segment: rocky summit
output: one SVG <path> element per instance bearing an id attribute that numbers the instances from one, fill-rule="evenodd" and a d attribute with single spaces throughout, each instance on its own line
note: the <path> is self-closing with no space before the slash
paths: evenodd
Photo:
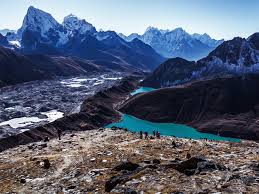
<path id="1" fill-rule="evenodd" d="M 55 139 L 24 145 L 4 151 L 0 155 L 0 193 L 98 193 L 176 193 L 258 193 L 259 182 L 258 143 L 246 141 L 240 143 L 220 142 L 209 141 L 203 140 L 199 141 L 169 137 L 162 137 L 158 139 L 151 137 L 147 139 L 140 139 L 139 135 L 116 128 L 110 129 L 100 129 L 84 132 L 68 133 L 62 136 L 61 140 Z"/>

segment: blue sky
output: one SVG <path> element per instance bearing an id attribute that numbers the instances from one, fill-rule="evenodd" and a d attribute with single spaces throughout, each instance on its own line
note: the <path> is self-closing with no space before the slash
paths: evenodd
<path id="1" fill-rule="evenodd" d="M 239 36 L 246 37 L 259 30 L 259 0 L 9 0 L 1 2 L 0 13 L 0 29 L 6 28 L 13 29 L 17 29 L 21 26 L 23 18 L 26 13 L 28 7 L 32 5 L 36 7 L 52 14 L 54 18 L 61 22 L 65 16 L 71 13 L 85 19 L 92 24 L 98 29 L 109 30 L 113 30 L 127 34 L 134 32 L 142 34 L 148 26 L 153 26 L 164 29 L 172 29 L 178 27 L 184 28 L 187 32 L 194 33 L 202 33 L 206 32 L 215 38 L 222 38 L 229 39 L 235 36 Z"/>

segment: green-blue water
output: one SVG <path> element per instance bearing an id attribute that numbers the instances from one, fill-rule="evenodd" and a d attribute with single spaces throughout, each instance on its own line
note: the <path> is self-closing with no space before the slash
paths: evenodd
<path id="1" fill-rule="evenodd" d="M 137 93 L 149 92 L 156 89 L 149 87 L 141 87 L 139 88 L 130 94 L 132 95 L 139 94 Z"/>
<path id="2" fill-rule="evenodd" d="M 133 132 L 138 132 L 140 131 L 147 132 L 150 134 L 155 130 L 160 132 L 162 134 L 160 135 L 169 136 L 175 136 L 181 138 L 186 138 L 199 139 L 206 138 L 211 140 L 226 141 L 236 142 L 240 142 L 240 140 L 238 139 L 233 138 L 223 137 L 216 135 L 206 133 L 202 133 L 197 131 L 193 128 L 189 127 L 185 125 L 182 125 L 170 123 L 156 123 L 143 120 L 134 117 L 126 114 L 123 114 L 122 120 L 119 122 L 110 124 L 105 127 L 110 128 L 113 126 L 125 128 Z"/>

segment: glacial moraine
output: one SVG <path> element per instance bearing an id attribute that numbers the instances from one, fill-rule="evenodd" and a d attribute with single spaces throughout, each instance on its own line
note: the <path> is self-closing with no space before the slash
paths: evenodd
<path id="1" fill-rule="evenodd" d="M 6 87 L 0 89 L 0 138 L 5 137 L 19 133 L 53 121 L 66 115 L 73 113 L 79 112 L 80 106 L 84 99 L 95 94 L 97 92 L 105 88 L 111 87 L 116 82 L 121 79 L 123 75 L 119 73 L 106 73 L 104 74 L 93 74 L 79 77 L 65 78 L 57 78 L 52 80 L 36 81 L 29 82 Z"/>

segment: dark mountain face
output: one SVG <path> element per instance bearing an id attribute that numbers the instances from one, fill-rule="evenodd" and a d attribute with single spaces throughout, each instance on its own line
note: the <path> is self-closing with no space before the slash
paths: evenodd
<path id="1" fill-rule="evenodd" d="M 36 68 L 35 64 L 34 64 L 26 57 L 22 55 L 20 55 L 9 49 L 6 49 L 2 47 L 0 47 L 0 82 L 2 82 L 1 86 L 7 85 L 30 81 L 34 80 L 38 80 L 48 78 L 50 78 L 49 75 L 43 74 L 45 73 Z"/>
<path id="2" fill-rule="evenodd" d="M 8 41 L 6 36 L 3 36 L 0 32 L 0 46 L 7 48 L 14 49 L 12 50 L 17 50 L 17 47 L 16 46 L 9 43 L 9 41 Z"/>
<path id="3" fill-rule="evenodd" d="M 146 69 L 149 69 L 154 70 L 157 66 L 157 64 L 163 62 L 165 59 L 155 52 L 153 48 L 147 44 L 144 43 L 138 39 L 133 39 L 132 41 L 128 43 L 133 50 L 139 55 L 139 60 L 140 60 L 142 64 L 146 66 Z"/>
<path id="4" fill-rule="evenodd" d="M 52 77 L 61 76 L 74 76 L 83 75 L 90 72 L 102 72 L 106 70 L 105 68 L 101 68 L 101 67 L 87 60 L 73 57 L 53 56 L 39 55 L 28 55 L 27 57 L 35 64 L 36 68 L 37 68 L 44 72 Z"/>
<path id="5" fill-rule="evenodd" d="M 25 82 L 31 81 L 35 80 L 48 79 L 58 76 L 74 76 L 83 75 L 90 72 L 97 72 L 110 71 L 102 66 L 99 66 L 90 61 L 84 59 L 73 57 L 54 56 L 40 55 L 26 55 L 17 54 L 17 52 L 1 47 L 0 48 L 0 86 L 10 85 Z"/>
<path id="6" fill-rule="evenodd" d="M 244 76 L 227 77 L 195 82 L 175 87 L 160 89 L 146 93 L 139 94 L 134 96 L 125 102 L 120 109 L 121 112 L 135 116 L 139 118 L 155 122 L 165 122 L 184 123 L 194 127 L 203 132 L 207 132 L 227 136 L 248 139 L 259 140 L 259 132 L 257 122 L 259 118 L 259 92 L 258 88 L 259 82 L 259 75 L 252 74 Z"/>
<path id="7" fill-rule="evenodd" d="M 178 85 L 176 84 L 187 82 L 194 78 L 196 72 L 202 69 L 203 65 L 197 64 L 193 61 L 192 62 L 181 58 L 174 58 L 168 60 L 160 65 L 155 71 L 142 82 L 142 85 L 146 86 L 150 86 L 156 88 L 165 87 L 173 85 Z"/>
<path id="8" fill-rule="evenodd" d="M 114 64 L 119 64 L 128 68 L 131 66 L 132 69 L 147 70 L 154 69 L 157 65 L 163 61 L 163 58 L 158 54 L 149 46 L 140 41 L 135 40 L 131 42 L 127 42 L 120 38 L 116 33 L 112 31 L 106 32 L 101 32 L 96 35 L 96 37 L 90 34 L 86 35 L 82 35 L 71 38 L 63 48 L 64 52 L 70 55 L 78 56 L 86 59 L 93 60 L 97 63 L 100 61 L 104 61 L 106 65 L 107 63 Z"/>
<path id="9" fill-rule="evenodd" d="M 214 50 L 203 60 L 200 62 L 204 62 L 204 61 L 208 62 L 213 60 L 213 58 L 217 58 L 223 62 L 224 63 L 232 64 L 237 65 L 241 64 L 247 66 L 253 65 L 255 60 L 252 55 L 254 51 L 250 43 L 245 39 L 237 37 L 230 41 L 226 41 Z"/>
<path id="10" fill-rule="evenodd" d="M 21 42 L 22 46 L 21 52 L 24 54 L 44 54 L 57 55 L 63 53 L 57 49 L 54 45 L 49 42 L 45 42 L 41 40 L 40 33 L 38 32 L 34 32 L 28 29 L 25 29 L 22 34 L 22 38 Z"/>
<path id="11" fill-rule="evenodd" d="M 106 55 L 103 51 L 104 49 L 105 51 L 106 46 L 94 37 L 90 35 L 82 36 L 84 35 L 80 36 L 76 36 L 70 39 L 64 46 L 64 52 L 69 54 L 91 60 L 98 58 L 101 60 L 116 60 L 115 57 L 114 57 L 107 53 Z"/>
<path id="12" fill-rule="evenodd" d="M 165 59 L 158 54 L 148 45 L 137 39 L 135 39 L 131 42 L 127 42 L 121 38 L 114 32 L 113 32 L 110 38 L 109 35 L 106 35 L 107 38 L 101 41 L 102 42 L 106 45 L 106 51 L 110 53 L 137 68 L 145 70 L 152 70 L 160 63 Z"/>
<path id="13" fill-rule="evenodd" d="M 171 86 L 183 83 L 190 81 L 208 78 L 219 77 L 223 75 L 240 75 L 250 73 L 259 73 L 259 50 L 257 50 L 258 32 L 246 40 L 242 38 L 235 38 L 229 41 L 226 41 L 219 46 L 214 50 L 206 57 L 196 62 L 192 62 L 177 58 L 169 60 L 162 64 L 148 77 L 143 81 L 143 86 L 156 87 L 162 87 Z"/>
<path id="14" fill-rule="evenodd" d="M 259 50 L 259 32 L 255 33 L 248 38 L 248 40 L 252 45 L 254 49 Z"/>
<path id="15" fill-rule="evenodd" d="M 5 46 L 9 45 L 7 38 L 0 33 L 0 46 Z"/>

